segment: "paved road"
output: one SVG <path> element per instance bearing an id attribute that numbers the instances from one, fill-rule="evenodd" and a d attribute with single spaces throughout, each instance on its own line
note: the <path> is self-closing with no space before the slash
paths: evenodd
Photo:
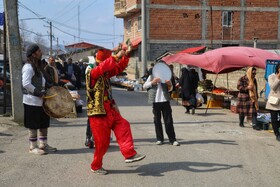
<path id="1" fill-rule="evenodd" d="M 84 147 L 86 123 L 86 115 L 85 110 L 76 118 L 65 118 L 52 121 L 52 125 L 49 131 L 49 143 L 59 149 L 58 153 L 41 156 L 32 155 L 28 153 L 28 135 L 25 128 L 12 125 L 5 125 L 11 123 L 7 118 L 0 118 L 0 186 L 22 186 L 26 187 L 33 186 L 105 186 L 139 187 L 172 186 L 180 187 L 191 186 L 222 186 L 252 186 L 256 187 L 271 186 L 279 186 L 280 166 L 278 159 L 280 152 L 280 145 L 275 139 L 272 133 L 265 131 L 255 132 L 248 124 L 244 129 L 238 126 L 238 116 L 225 109 L 212 109 L 205 115 L 205 109 L 197 110 L 196 115 L 188 115 L 184 113 L 183 107 L 172 102 L 173 115 L 176 134 L 181 146 L 177 147 L 167 144 L 160 146 L 155 145 L 155 136 L 151 106 L 147 105 L 146 92 L 131 92 L 115 88 L 114 94 L 122 114 L 131 124 L 136 148 L 138 152 L 148 155 L 142 162 L 126 164 L 119 150 L 117 143 L 113 141 L 104 159 L 104 166 L 110 173 L 106 176 L 100 176 L 90 172 L 90 164 L 92 160 L 92 150 Z"/>

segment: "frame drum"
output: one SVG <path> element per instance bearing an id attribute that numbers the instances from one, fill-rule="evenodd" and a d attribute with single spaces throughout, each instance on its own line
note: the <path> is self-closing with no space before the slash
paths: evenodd
<path id="1" fill-rule="evenodd" d="M 167 64 L 160 62 L 158 64 L 157 62 L 153 68 L 152 73 L 154 78 L 160 78 L 161 82 L 161 83 L 165 83 L 166 80 L 170 80 L 172 76 L 172 73 L 170 68 Z"/>
<path id="2" fill-rule="evenodd" d="M 54 118 L 60 118 L 65 117 L 65 116 L 73 111 L 74 104 L 75 104 L 71 95 L 68 90 L 62 87 L 56 86 L 54 86 L 47 90 L 47 94 L 46 95 L 43 99 L 43 108 L 47 115 Z"/>

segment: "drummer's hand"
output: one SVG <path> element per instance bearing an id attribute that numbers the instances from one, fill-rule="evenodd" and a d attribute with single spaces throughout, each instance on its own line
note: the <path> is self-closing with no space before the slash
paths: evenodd
<path id="1" fill-rule="evenodd" d="M 156 84 L 160 82 L 160 78 L 154 78 L 152 82 L 152 85 L 158 85 Z"/>

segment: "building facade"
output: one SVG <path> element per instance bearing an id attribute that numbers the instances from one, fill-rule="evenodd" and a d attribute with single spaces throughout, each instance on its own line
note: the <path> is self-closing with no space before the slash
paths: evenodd
<path id="1" fill-rule="evenodd" d="M 262 49 L 278 49 L 280 46 L 280 0 L 184 0 L 146 0 L 146 27 L 147 37 L 146 41 L 147 45 L 147 59 L 149 62 L 153 61 L 164 52 L 169 51 L 179 51 L 189 47 L 206 46 L 211 49 L 229 46 L 247 46 L 251 47 L 255 46 Z M 142 28 L 144 28 L 141 24 L 141 0 L 115 0 L 115 16 L 124 20 L 124 41 L 129 38 L 132 40 L 141 39 Z M 134 54 L 134 61 L 141 65 L 141 42 Z"/>

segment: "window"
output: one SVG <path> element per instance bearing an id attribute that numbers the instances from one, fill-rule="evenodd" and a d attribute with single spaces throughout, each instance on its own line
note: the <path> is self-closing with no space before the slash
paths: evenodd
<path id="1" fill-rule="evenodd" d="M 227 27 L 231 27 L 232 25 L 232 11 L 224 11 L 222 15 L 222 22 L 223 26 Z"/>
<path id="2" fill-rule="evenodd" d="M 142 17 L 140 16 L 138 16 L 138 30 L 141 30 L 142 28 Z"/>
<path id="3" fill-rule="evenodd" d="M 128 20 L 127 25 L 127 32 L 130 33 L 131 31 L 131 20 Z"/>

